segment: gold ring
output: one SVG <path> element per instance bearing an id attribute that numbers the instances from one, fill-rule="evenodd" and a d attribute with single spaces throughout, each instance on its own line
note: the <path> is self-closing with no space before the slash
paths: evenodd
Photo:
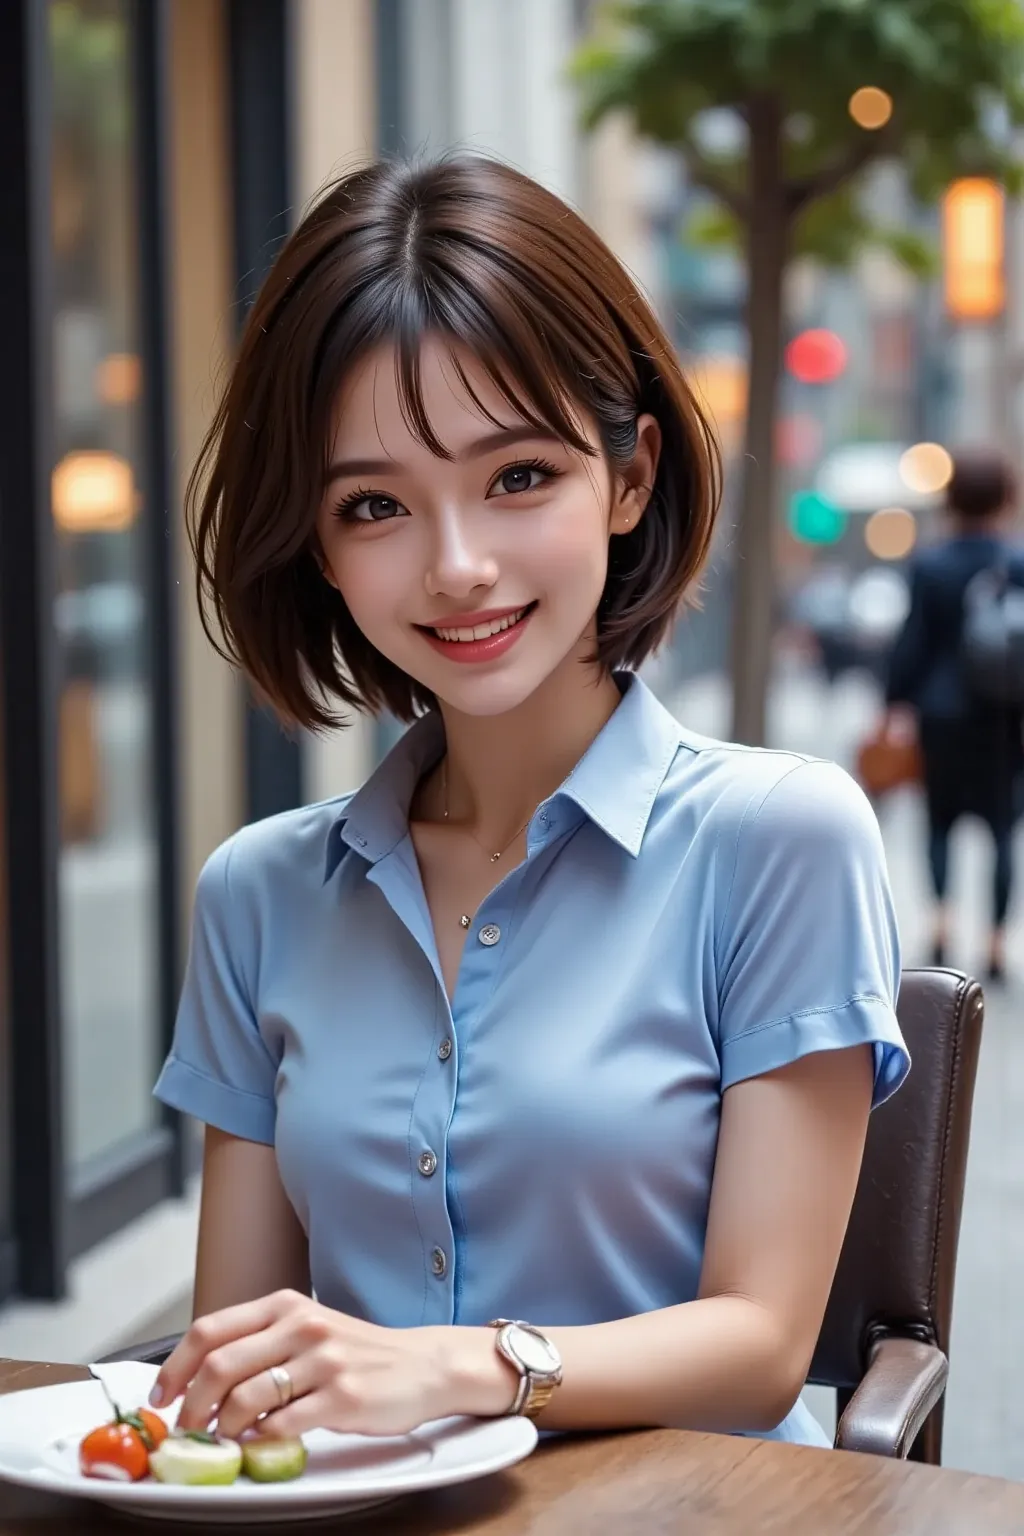
<path id="1" fill-rule="evenodd" d="M 284 1366 L 274 1365 L 269 1368 L 269 1373 L 277 1390 L 280 1408 L 284 1408 L 290 1403 L 294 1395 L 294 1385 L 289 1372 Z"/>

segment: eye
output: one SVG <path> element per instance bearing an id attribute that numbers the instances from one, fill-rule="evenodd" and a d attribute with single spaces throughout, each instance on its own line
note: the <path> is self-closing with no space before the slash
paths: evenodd
<path id="1" fill-rule="evenodd" d="M 335 516 L 343 521 L 364 523 L 386 521 L 401 516 L 408 516 L 406 509 L 393 497 L 360 489 L 354 492 L 339 503 L 335 510 Z"/>
<path id="2" fill-rule="evenodd" d="M 501 471 L 492 483 L 488 496 L 505 494 L 509 495 L 520 494 L 537 489 L 555 478 L 560 473 L 553 465 L 541 460 L 533 460 L 509 466 Z"/>

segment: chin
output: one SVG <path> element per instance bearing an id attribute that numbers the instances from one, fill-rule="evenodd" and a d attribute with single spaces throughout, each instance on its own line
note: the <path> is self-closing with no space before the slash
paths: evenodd
<path id="1" fill-rule="evenodd" d="M 497 717 L 516 710 L 536 693 L 561 664 L 558 658 L 549 661 L 533 656 L 508 657 L 504 664 L 477 667 L 458 663 L 412 667 L 406 663 L 405 668 L 448 709 L 470 717 Z"/>
<path id="2" fill-rule="evenodd" d="M 452 710 L 467 716 L 478 717 L 495 717 L 511 712 L 526 702 L 537 690 L 545 678 L 528 677 L 521 671 L 519 677 L 491 675 L 468 680 L 461 687 L 458 680 L 446 679 L 429 685 L 439 701 Z"/>

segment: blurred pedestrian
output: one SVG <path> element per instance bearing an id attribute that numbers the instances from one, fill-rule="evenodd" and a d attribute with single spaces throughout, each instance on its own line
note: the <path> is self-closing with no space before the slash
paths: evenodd
<path id="1" fill-rule="evenodd" d="M 988 825 L 994 844 L 993 888 L 987 964 L 989 980 L 1002 980 L 1005 973 L 1005 926 L 1013 884 L 1012 834 L 1019 810 L 1024 751 L 1022 747 L 1022 708 L 1012 699 L 997 699 L 979 686 L 965 658 L 964 636 L 970 591 L 982 572 L 1003 576 L 1014 585 L 1024 585 L 1024 555 L 1009 542 L 1007 525 L 1015 507 L 1017 488 L 1011 467 L 994 451 L 978 449 L 957 454 L 947 493 L 948 537 L 920 553 L 911 567 L 911 607 L 891 657 L 887 690 L 888 717 L 893 720 L 900 706 L 910 706 L 916 714 L 928 812 L 928 855 L 935 902 L 931 957 L 936 965 L 945 963 L 950 931 L 948 888 L 950 832 L 961 817 L 973 815 Z"/>

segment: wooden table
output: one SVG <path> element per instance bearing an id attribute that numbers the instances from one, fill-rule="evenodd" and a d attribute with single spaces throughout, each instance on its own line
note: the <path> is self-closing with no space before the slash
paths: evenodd
<path id="1" fill-rule="evenodd" d="M 998 1479 L 870 1457 L 725 1436 L 659 1431 L 552 1441 L 507 1473 L 380 1507 L 375 1513 L 330 1524 L 259 1527 L 262 1532 L 336 1530 L 339 1536 L 632 1536 L 851 1536 L 1019 1536 L 1024 1530 L 1024 1486 Z M 47 1498 L 0 1483 L 0 1536 L 105 1536 L 143 1527 L 117 1519 L 97 1505 Z M 86 1377 L 82 1368 L 0 1360 L 0 1393 Z M 165 1524 L 148 1525 L 154 1536 L 175 1532 L 227 1532 L 232 1527 Z"/>

